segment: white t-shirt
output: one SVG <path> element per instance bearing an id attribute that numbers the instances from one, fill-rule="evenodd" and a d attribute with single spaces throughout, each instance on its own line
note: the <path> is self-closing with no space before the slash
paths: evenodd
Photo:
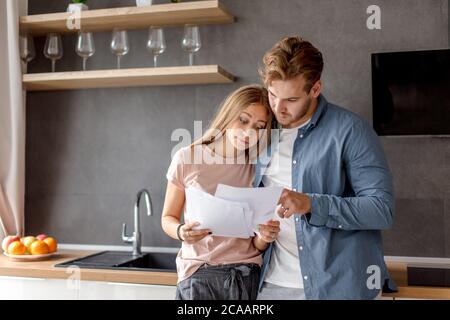
<path id="1" fill-rule="evenodd" d="M 280 286 L 294 288 L 303 288 L 303 281 L 300 266 L 294 219 L 294 214 L 289 219 L 280 219 L 280 232 L 277 239 L 275 240 L 272 255 L 264 281 Z M 292 159 L 294 143 L 300 128 L 306 126 L 309 121 L 299 127 L 288 129 L 281 129 L 278 149 L 273 155 L 271 161 L 263 178 L 263 182 L 264 186 L 281 186 L 292 190 Z"/>

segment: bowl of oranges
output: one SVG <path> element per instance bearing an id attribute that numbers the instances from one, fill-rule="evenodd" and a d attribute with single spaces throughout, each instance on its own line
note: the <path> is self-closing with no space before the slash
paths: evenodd
<path id="1" fill-rule="evenodd" d="M 55 238 L 43 234 L 36 236 L 27 236 L 23 237 L 15 236 L 6 236 L 2 242 L 3 254 L 13 261 L 32 261 L 45 260 L 57 253 L 57 242 Z"/>

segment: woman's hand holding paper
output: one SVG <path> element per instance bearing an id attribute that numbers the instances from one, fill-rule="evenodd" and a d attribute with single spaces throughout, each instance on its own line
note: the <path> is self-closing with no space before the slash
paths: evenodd
<path id="1" fill-rule="evenodd" d="M 182 240 L 187 244 L 193 244 L 201 240 L 212 233 L 211 230 L 207 229 L 203 229 L 193 230 L 193 228 L 197 227 L 201 224 L 197 222 L 191 222 L 184 224 L 180 229 L 180 235 Z"/>
<path id="2" fill-rule="evenodd" d="M 280 231 L 280 222 L 276 220 L 271 220 L 264 224 L 260 224 L 258 225 L 259 233 L 258 237 L 262 240 L 267 243 L 270 243 L 276 240 Z"/>

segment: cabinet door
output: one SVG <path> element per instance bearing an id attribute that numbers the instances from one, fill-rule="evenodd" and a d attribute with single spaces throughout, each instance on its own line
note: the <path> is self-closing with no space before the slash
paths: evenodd
<path id="1" fill-rule="evenodd" d="M 123 300 L 172 300 L 175 298 L 176 286 L 154 285 L 123 283 L 108 282 L 86 281 L 81 281 L 80 286 L 79 298 L 84 300 L 85 299 L 103 300 L 104 299 L 112 300 L 116 299 Z"/>
<path id="2" fill-rule="evenodd" d="M 65 279 L 52 279 L 36 278 L 16 277 L 0 276 L 0 300 L 6 299 L 7 300 L 14 300 L 18 299 L 23 300 L 41 299 L 46 300 L 70 300 L 78 298 L 78 288 L 73 288 Z"/>

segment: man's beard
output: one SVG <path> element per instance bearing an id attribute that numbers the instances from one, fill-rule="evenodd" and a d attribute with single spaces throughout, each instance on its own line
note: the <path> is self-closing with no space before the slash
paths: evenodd
<path id="1" fill-rule="evenodd" d="M 288 126 L 299 121 L 301 119 L 309 112 L 312 104 L 312 99 L 310 96 L 307 101 L 304 103 L 305 107 L 301 109 L 300 113 L 294 118 L 289 114 L 288 113 L 286 117 L 281 116 L 281 114 L 277 113 L 275 114 L 278 122 L 279 123 L 284 126 Z"/>

